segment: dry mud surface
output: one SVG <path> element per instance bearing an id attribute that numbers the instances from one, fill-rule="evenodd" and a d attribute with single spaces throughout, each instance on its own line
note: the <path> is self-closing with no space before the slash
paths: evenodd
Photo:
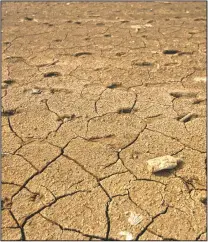
<path id="1" fill-rule="evenodd" d="M 2 227 L 3 240 L 123 240 L 127 239 L 144 240 L 206 240 L 206 234 L 206 85 L 206 2 L 166 3 L 73 3 L 9 2 L 2 4 L 3 31 L 2 50 L 2 127 L 3 143 L 2 166 Z M 147 159 L 170 155 L 184 160 L 172 170 L 151 173 L 147 168 Z"/>

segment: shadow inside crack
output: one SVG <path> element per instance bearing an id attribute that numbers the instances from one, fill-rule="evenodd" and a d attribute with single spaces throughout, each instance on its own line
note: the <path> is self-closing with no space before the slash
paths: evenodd
<path id="1" fill-rule="evenodd" d="M 16 110 L 6 110 L 1 113 L 3 117 L 6 117 L 13 116 L 16 112 L 17 114 Z"/>

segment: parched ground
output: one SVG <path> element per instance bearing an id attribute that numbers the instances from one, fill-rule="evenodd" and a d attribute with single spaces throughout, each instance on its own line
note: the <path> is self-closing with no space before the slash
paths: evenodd
<path id="1" fill-rule="evenodd" d="M 9 2 L 2 4 L 2 133 L 3 141 L 2 170 L 2 240 L 8 240 L 183 240 L 206 240 L 206 2 L 191 2 L 97 3 Z M 174 169 L 152 174 L 147 168 L 146 160 L 165 155 L 170 155 L 184 160 Z"/>

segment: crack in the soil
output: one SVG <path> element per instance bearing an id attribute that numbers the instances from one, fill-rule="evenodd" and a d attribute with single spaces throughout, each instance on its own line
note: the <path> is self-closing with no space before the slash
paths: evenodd
<path id="1" fill-rule="evenodd" d="M 119 63 L 122 67 L 126 61 L 129 62 L 130 58 L 140 52 L 143 55 L 148 49 L 156 48 L 160 52 L 158 56 L 163 58 L 164 44 L 168 44 L 170 34 L 179 33 L 184 30 L 184 36 L 187 35 L 186 39 L 194 43 L 193 39 L 206 31 L 190 32 L 188 27 L 188 33 L 186 25 L 190 22 L 174 20 L 174 24 L 173 29 L 169 29 L 171 24 L 168 24 L 158 28 L 161 24 L 156 23 L 155 30 L 154 43 L 152 44 L 153 39 L 151 29 L 147 30 L 143 29 L 135 33 L 129 28 L 132 23 L 132 16 L 129 15 L 130 20 L 113 20 L 107 21 L 103 18 L 99 18 L 99 22 L 104 21 L 104 25 L 94 22 L 101 15 L 96 15 L 92 18 L 73 21 L 70 20 L 52 24 L 48 24 L 48 26 L 52 26 L 51 31 L 47 31 L 36 33 L 19 35 L 15 34 L 13 39 L 9 42 L 5 42 L 6 46 L 4 46 L 3 54 L 7 53 L 24 41 L 26 37 L 41 36 L 45 36 L 49 37 L 48 42 L 43 45 L 41 50 L 31 50 L 30 54 L 25 53 L 24 56 L 17 56 L 13 55 L 5 57 L 4 61 L 6 62 L 6 74 L 8 81 L 14 75 L 12 67 L 15 67 L 15 62 L 21 62 L 27 68 L 34 70 L 36 73 L 30 75 L 26 82 L 28 84 L 34 81 L 33 78 L 42 72 L 45 67 L 53 66 L 62 59 L 58 60 L 53 58 L 52 62 L 44 64 L 38 64 L 39 53 L 48 56 L 48 51 L 54 52 L 56 56 L 63 58 L 65 66 L 65 55 L 66 57 L 78 56 L 72 60 L 78 61 L 73 65 L 77 66 L 70 73 L 64 76 L 74 77 L 78 80 L 85 80 L 90 81 L 90 78 L 86 72 L 83 77 L 79 77 L 79 73 L 75 71 L 78 69 L 92 71 L 95 69 L 82 67 L 81 62 L 85 65 L 81 55 L 86 54 L 93 53 L 92 60 L 94 65 L 97 56 L 102 59 L 109 55 L 108 61 L 113 62 L 119 60 Z M 99 116 L 95 116 L 87 120 L 87 127 L 85 137 L 82 137 L 75 134 L 77 136 L 69 140 L 66 146 L 62 147 L 54 146 L 60 148 L 60 153 L 53 159 L 48 162 L 40 171 L 29 161 L 22 155 L 18 154 L 18 151 L 24 146 L 37 139 L 46 140 L 52 132 L 56 133 L 64 123 L 59 114 L 52 110 L 51 110 L 47 99 L 45 103 L 48 111 L 54 114 L 59 118 L 61 122 L 55 130 L 49 132 L 45 138 L 35 138 L 32 140 L 25 141 L 25 139 L 30 137 L 19 137 L 23 134 L 18 135 L 18 129 L 16 130 L 12 127 L 13 119 L 8 117 L 8 124 L 11 131 L 21 142 L 20 147 L 13 152 L 7 154 L 20 156 L 34 168 L 37 171 L 25 181 L 23 185 L 16 184 L 11 182 L 2 181 L 2 184 L 14 185 L 20 189 L 12 196 L 12 200 L 23 188 L 35 195 L 26 185 L 36 176 L 42 173 L 50 165 L 62 156 L 74 162 L 85 172 L 92 176 L 97 182 L 97 184 L 103 192 L 108 198 L 105 209 L 106 225 L 106 236 L 103 237 L 95 234 L 88 234 L 78 229 L 64 227 L 56 222 L 42 215 L 42 211 L 46 208 L 51 206 L 60 199 L 66 196 L 72 196 L 77 193 L 85 193 L 90 191 L 82 190 L 73 192 L 56 197 L 52 191 L 47 187 L 42 185 L 54 198 L 50 204 L 45 204 L 39 209 L 26 217 L 21 226 L 11 210 L 9 211 L 13 219 L 18 226 L 9 228 L 19 228 L 21 232 L 21 240 L 26 240 L 26 237 L 24 227 L 27 222 L 37 214 L 38 214 L 48 221 L 58 226 L 63 231 L 70 231 L 81 235 L 91 240 L 96 239 L 105 241 L 106 240 L 115 240 L 110 237 L 111 228 L 110 207 L 114 197 L 121 196 L 128 196 L 129 200 L 139 207 L 131 198 L 129 190 L 127 190 L 128 194 L 110 196 L 107 190 L 102 185 L 102 181 L 116 175 L 129 173 L 134 177 L 135 181 L 154 182 L 162 185 L 166 188 L 168 184 L 155 180 L 150 174 L 150 178 L 139 178 L 128 168 L 128 161 L 124 159 L 121 159 L 121 152 L 135 143 L 138 139 L 141 133 L 145 130 L 159 133 L 180 143 L 184 147 L 170 155 L 177 155 L 187 147 L 194 151 L 197 151 L 203 154 L 207 153 L 194 148 L 190 148 L 189 144 L 185 144 L 177 138 L 164 134 L 165 133 L 147 128 L 148 119 L 162 116 L 162 114 L 157 115 L 143 119 L 146 125 L 144 129 L 129 143 L 120 148 L 117 152 L 117 160 L 105 166 L 103 169 L 110 168 L 120 160 L 126 171 L 118 172 L 99 178 L 96 175 L 89 171 L 87 166 L 83 166 L 80 162 L 64 154 L 64 150 L 72 139 L 81 138 L 87 141 L 92 141 L 99 142 L 100 139 L 110 138 L 110 136 L 92 137 L 87 139 L 89 125 L 91 120 L 110 114 L 115 114 L 119 112 L 110 112 Z M 84 31 L 88 31 L 84 35 L 85 39 L 84 43 L 73 45 L 73 47 L 66 47 L 66 52 L 62 46 L 63 45 L 70 41 L 72 29 L 70 23 L 77 24 L 76 27 L 84 26 Z M 163 211 L 152 217 L 150 215 L 147 211 L 143 210 L 148 213 L 152 220 L 137 234 L 136 239 L 140 239 L 143 234 L 147 231 L 164 240 L 177 240 L 171 237 L 165 237 L 153 231 L 149 228 L 156 218 L 168 211 L 169 207 L 173 209 L 173 206 L 168 205 Z M 170 54 L 169 56 L 171 60 L 175 60 L 175 58 L 186 58 L 186 55 L 200 53 L 204 52 L 200 48 L 200 44 L 206 42 L 196 43 L 200 40 L 195 40 L 198 50 L 190 52 L 188 47 L 188 51 L 178 50 L 177 46 L 171 53 L 171 49 L 167 49 L 166 54 Z M 187 190 L 192 201 L 196 202 L 191 196 L 191 191 L 195 190 L 204 191 L 207 190 L 202 188 L 197 189 L 195 183 L 194 184 L 195 179 L 190 180 L 177 174 L 177 168 L 173 170 L 174 178 L 180 179 L 186 187 Z M 141 80 L 141 84 L 126 88 L 128 92 L 133 90 L 131 88 L 142 86 L 146 86 L 146 87 L 166 85 L 169 82 L 161 82 L 155 83 L 153 77 L 155 69 L 153 71 L 149 70 L 145 70 L 145 77 L 147 73 L 151 82 L 145 83 Z M 197 70 L 201 70 L 203 68 L 194 68 L 189 72 L 187 68 L 187 75 L 180 77 L 174 77 L 180 79 L 170 82 L 176 84 L 181 84 L 185 89 L 187 78 L 195 74 Z M 111 65 L 109 69 L 113 67 L 123 78 L 121 71 L 125 71 L 132 82 L 136 84 L 135 80 L 131 76 L 131 71 L 137 70 L 130 62 L 128 68 L 121 68 Z M 104 92 L 109 88 L 113 88 L 117 86 L 112 84 L 111 86 L 107 86 L 98 96 L 99 96 L 97 100 L 95 100 L 94 107 L 96 114 L 99 115 L 98 104 Z M 59 43 L 56 46 L 54 33 L 52 36 L 48 35 L 56 30 L 60 30 L 63 29 L 66 33 L 58 38 Z M 95 35 L 95 39 L 91 38 L 92 28 L 87 25 L 88 21 L 93 22 L 96 28 L 102 26 Z M 134 91 L 136 96 L 132 107 L 127 109 L 121 109 L 119 113 L 131 113 L 136 105 L 138 94 Z M 174 102 L 175 98 L 173 98 L 172 105 L 165 105 L 165 103 L 159 104 L 163 106 L 172 108 L 171 111 L 177 113 L 175 109 Z M 108 43 L 106 49 L 98 42 L 104 39 Z M 102 76 L 100 76 L 91 82 L 100 82 L 103 89 Z M 191 137 L 191 133 L 187 129 L 185 122 L 184 127 L 191 138 L 191 143 L 194 137 Z M 124 51 L 120 49 L 118 55 L 113 52 L 117 48 L 124 48 Z M 21 83 L 16 82 L 13 88 L 22 86 Z M 150 58 L 157 59 L 157 55 L 149 54 Z M 70 188 L 84 181 L 83 179 L 69 187 Z M 196 238 L 197 241 L 206 231 L 199 234 Z M 74 38 L 78 38 L 83 34 L 74 34 Z M 150 100 L 150 103 L 157 105 L 159 103 Z M 33 41 L 28 40 L 27 44 L 32 45 Z M 155 64 L 160 64 L 160 59 L 155 61 Z M 185 64 L 184 66 L 192 62 L 185 60 Z M 185 213 L 180 207 L 175 209 L 177 209 L 181 212 Z M 38 81 L 42 82 L 45 78 L 39 78 Z M 38 25 L 42 26 L 43 22 L 39 21 Z M 121 37 L 121 29 L 125 34 Z M 135 44 L 131 44 L 133 40 L 137 40 Z M 126 22 L 130 22 L 126 25 L 122 24 Z M 85 52 L 89 47 L 89 53 Z M 189 57 L 194 59 L 195 55 Z M 176 39 L 176 46 L 179 44 Z M 164 191 L 160 191 L 162 196 Z M 152 154 L 149 151 L 145 153 Z M 194 21 L 199 21 L 200 20 L 194 19 Z M 30 17 L 26 17 L 31 21 Z M 181 57 L 177 57 L 180 55 L 184 55 Z M 148 112 L 148 108 L 144 112 Z M 18 6 L 16 11 L 19 11 Z M 111 78 L 114 78 L 113 73 Z M 191 221 L 188 220 L 191 226 Z M 65 25 L 67 21 L 67 28 Z M 7 95 L 6 91 L 4 97 Z M 205 163 L 205 170 L 207 168 Z M 82 95 L 83 88 L 80 96 Z M 34 60 L 35 64 L 32 64 Z M 10 40 L 11 36 L 8 37 Z M 116 26 L 113 25 L 114 22 Z"/>
<path id="2" fill-rule="evenodd" d="M 60 151 L 59 155 L 58 155 L 50 161 L 40 170 L 39 170 L 36 172 L 31 176 L 27 179 L 17 192 L 12 195 L 12 201 L 14 197 L 15 196 L 24 188 L 25 188 L 26 185 L 36 176 L 40 174 L 50 165 L 54 162 L 60 157 L 64 154 L 64 149 L 68 144 L 71 140 L 70 140 L 65 147 L 60 149 Z"/>
<path id="3" fill-rule="evenodd" d="M 8 116 L 8 121 L 9 127 L 12 132 L 12 134 L 13 132 L 15 136 L 19 138 L 22 142 L 23 144 L 24 142 L 22 138 L 22 137 L 19 136 L 14 130 L 11 124 L 10 118 Z"/>
<path id="4" fill-rule="evenodd" d="M 176 141 L 185 147 L 183 149 L 186 147 L 191 149 L 192 150 L 200 152 L 202 154 L 207 153 L 205 152 L 204 152 L 195 148 L 192 147 L 180 141 L 178 138 L 170 136 L 166 134 L 165 134 L 162 132 L 148 128 L 145 129 L 153 132 L 159 133 L 165 136 L 166 137 L 171 138 L 171 139 Z"/>
<path id="5" fill-rule="evenodd" d="M 167 213 L 169 206 L 168 206 L 164 209 L 165 210 L 152 217 L 151 221 L 144 227 L 136 237 L 135 240 L 139 240 L 139 239 L 147 230 L 149 226 L 153 223 L 155 219 L 161 215 L 165 214 L 166 213 Z"/>
<path id="6" fill-rule="evenodd" d="M 65 231 L 63 230 L 68 231 L 69 231 L 77 233 L 89 238 L 93 239 L 97 239 L 105 241 L 106 239 L 106 238 L 101 236 L 89 234 L 85 233 L 80 230 L 73 228 L 67 228 L 63 226 L 55 221 L 50 219 L 45 216 L 40 212 L 40 214 L 39 212 L 40 216 L 49 222 L 59 227 L 61 229 L 59 230 Z M 111 237 L 110 240 L 113 240 Z"/>
<path id="7" fill-rule="evenodd" d="M 69 196 L 72 196 L 78 193 L 87 193 L 91 191 L 85 190 L 77 190 L 79 191 L 75 191 L 71 193 L 68 193 L 63 195 L 57 196 L 55 200 L 50 203 L 46 205 L 45 205 L 36 211 L 26 217 L 20 226 L 23 231 L 24 227 L 28 220 L 29 220 L 37 214 L 38 214 L 45 209 L 52 206 L 54 204 L 61 199 Z"/>
<path id="8" fill-rule="evenodd" d="M 24 229 L 23 229 L 16 218 L 11 210 L 9 210 L 9 212 L 15 222 L 17 226 L 20 230 L 21 234 L 21 239 L 19 239 L 23 241 L 26 240 L 25 237 Z"/>

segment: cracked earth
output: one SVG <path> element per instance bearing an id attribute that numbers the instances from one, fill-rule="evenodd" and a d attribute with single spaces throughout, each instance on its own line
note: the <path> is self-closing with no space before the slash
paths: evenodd
<path id="1" fill-rule="evenodd" d="M 123 240 L 127 239 L 144 240 L 206 240 L 206 2 L 187 2 L 103 3 L 3 2 L 2 7 L 2 134 L 3 138 L 2 169 L 2 240 Z M 147 159 L 170 155 L 183 160 L 177 167 L 171 170 L 152 173 L 147 169 Z"/>

